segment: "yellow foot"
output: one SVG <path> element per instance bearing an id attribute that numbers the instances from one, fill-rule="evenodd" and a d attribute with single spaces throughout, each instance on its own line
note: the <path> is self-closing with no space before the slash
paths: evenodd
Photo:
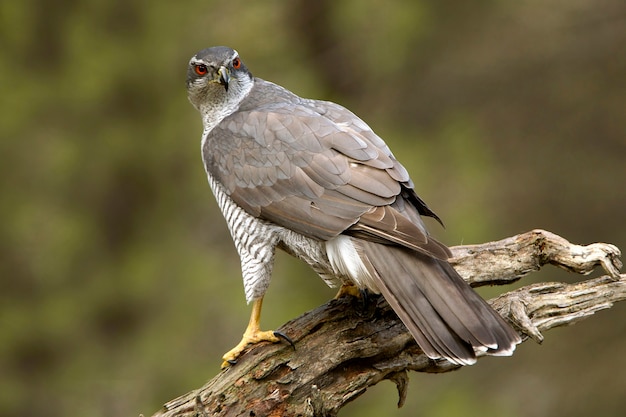
<path id="1" fill-rule="evenodd" d="M 274 331 L 261 331 L 257 329 L 247 329 L 238 345 L 226 353 L 222 358 L 224 361 L 221 366 L 223 369 L 237 362 L 237 360 L 245 350 L 248 345 L 266 341 L 274 343 L 281 340 Z"/>
<path id="2" fill-rule="evenodd" d="M 248 345 L 266 341 L 274 343 L 279 341 L 282 339 L 286 341 L 295 349 L 295 346 L 293 342 L 289 337 L 282 333 L 277 331 L 261 331 L 259 327 L 260 318 L 260 314 L 262 306 L 262 297 L 253 301 L 251 317 L 242 339 L 239 344 L 229 351 L 223 357 L 222 369 L 234 364 L 244 351 Z"/>
<path id="3" fill-rule="evenodd" d="M 335 296 L 334 299 L 338 299 L 345 296 L 352 296 L 357 298 L 361 298 L 362 296 L 361 292 L 359 288 L 351 284 L 342 284 L 338 292 Z"/>

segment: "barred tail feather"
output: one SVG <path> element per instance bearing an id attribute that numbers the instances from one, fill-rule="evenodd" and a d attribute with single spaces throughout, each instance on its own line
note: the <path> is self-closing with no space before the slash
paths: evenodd
<path id="1" fill-rule="evenodd" d="M 521 338 L 458 274 L 448 263 L 402 247 L 381 244 L 353 238 L 353 243 L 364 265 L 375 284 L 396 313 L 406 326 L 426 355 L 432 358 L 445 358 L 456 364 L 467 365 L 476 363 L 476 351 L 484 351 L 488 354 L 504 356 L 512 354 L 517 344 L 521 342 Z"/>

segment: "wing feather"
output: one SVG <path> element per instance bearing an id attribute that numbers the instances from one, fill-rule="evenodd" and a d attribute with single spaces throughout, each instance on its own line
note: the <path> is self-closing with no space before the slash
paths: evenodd
<path id="1" fill-rule="evenodd" d="M 343 233 L 359 234 L 369 239 L 406 246 L 443 259 L 448 253 L 444 246 L 429 238 L 419 215 L 433 213 L 418 199 L 406 199 L 412 191 L 412 184 L 406 170 L 394 157 L 385 143 L 362 120 L 346 109 L 333 103 L 302 99 L 282 89 L 278 90 L 265 82 L 257 81 L 259 90 L 254 96 L 254 102 L 244 102 L 238 111 L 226 118 L 210 132 L 203 145 L 203 155 L 207 170 L 223 184 L 232 199 L 250 213 L 310 237 L 326 240 Z"/>

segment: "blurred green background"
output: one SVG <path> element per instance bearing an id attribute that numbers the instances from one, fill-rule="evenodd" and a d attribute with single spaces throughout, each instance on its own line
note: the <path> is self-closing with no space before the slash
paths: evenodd
<path id="1" fill-rule="evenodd" d="M 413 176 L 419 194 L 446 221 L 446 231 L 431 223 L 434 234 L 449 245 L 491 241 L 541 226 L 576 243 L 611 242 L 626 250 L 625 208 L 626 204 L 626 3 L 621 0 L 527 1 L 265 1 L 28 0 L 0 2 L 0 193 L 0 416 L 149 416 L 165 402 L 204 383 L 218 372 L 221 354 L 237 343 L 250 314 L 243 295 L 238 258 L 207 183 L 200 157 L 201 121 L 187 100 L 184 82 L 187 62 L 198 49 L 223 44 L 236 48 L 255 75 L 279 83 L 303 96 L 339 101 L 365 119 L 388 143 Z M 394 384 L 384 382 L 344 409 L 341 416 L 618 416 L 626 410 L 626 305 L 618 305 L 578 325 L 549 332 L 543 346 L 525 342 L 512 358 L 489 358 L 468 369 L 444 375 L 412 374 L 406 407 L 397 411 Z M 273 328 L 328 300 L 334 293 L 305 266 L 281 254 L 265 305 L 263 327 Z M 522 281 L 583 279 L 549 268 Z M 506 289 L 496 288 L 482 293 L 489 297 Z"/>

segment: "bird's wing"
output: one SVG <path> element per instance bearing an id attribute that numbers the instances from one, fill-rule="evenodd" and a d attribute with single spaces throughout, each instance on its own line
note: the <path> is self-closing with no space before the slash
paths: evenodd
<path id="1" fill-rule="evenodd" d="M 203 156 L 207 169 L 225 188 L 230 197 L 250 214 L 310 237 L 326 240 L 343 233 L 353 234 L 370 240 L 402 245 L 445 260 L 449 255 L 447 248 L 429 237 L 419 214 L 435 216 L 415 194 L 407 171 L 393 156 L 386 144 L 358 117 L 346 109 L 333 103 L 308 100 L 301 100 L 297 103 L 280 101 L 248 109 L 243 108 L 226 118 L 212 130 L 203 145 Z"/>

